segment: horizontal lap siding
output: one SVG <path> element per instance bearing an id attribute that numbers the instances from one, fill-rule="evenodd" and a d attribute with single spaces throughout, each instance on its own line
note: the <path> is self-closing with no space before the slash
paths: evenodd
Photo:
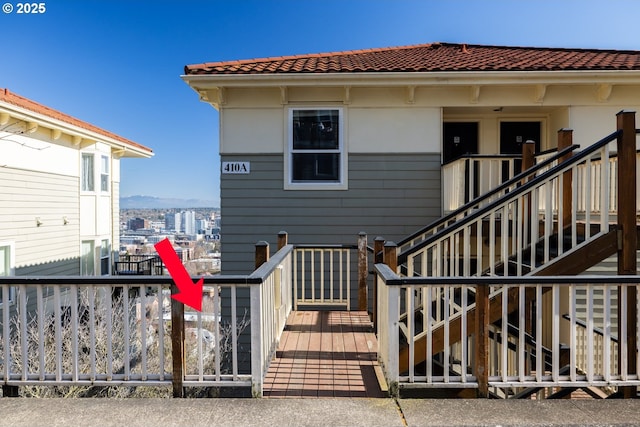
<path id="1" fill-rule="evenodd" d="M 0 241 L 15 242 L 15 275 L 72 275 L 79 274 L 79 181 L 77 177 L 7 168 L 0 168 Z M 36 217 L 41 218 L 42 226 L 36 226 Z M 64 224 L 63 216 L 67 218 L 68 224 Z"/>
<path id="2" fill-rule="evenodd" d="M 323 191 L 283 190 L 283 155 L 222 155 L 222 161 L 251 161 L 251 173 L 244 175 L 221 175 L 222 238 L 222 269 L 225 274 L 247 273 L 252 270 L 254 246 L 257 241 L 266 240 L 275 246 L 277 233 L 282 230 L 289 232 L 289 243 L 330 244 L 356 244 L 358 233 L 364 231 L 369 235 L 370 244 L 377 235 L 390 240 L 398 240 L 439 217 L 441 209 L 440 157 L 438 153 L 418 154 L 350 154 L 348 167 L 349 189 L 342 191 Z"/>

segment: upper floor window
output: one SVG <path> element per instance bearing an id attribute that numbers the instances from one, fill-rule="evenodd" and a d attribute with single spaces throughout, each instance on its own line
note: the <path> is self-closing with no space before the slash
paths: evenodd
<path id="1" fill-rule="evenodd" d="M 100 179 L 101 191 L 105 192 L 109 191 L 109 157 L 102 155 L 101 158 L 101 172 Z"/>
<path id="2" fill-rule="evenodd" d="M 95 191 L 94 176 L 95 178 L 94 163 L 94 154 L 82 153 L 81 176 L 81 191 Z"/>
<path id="3" fill-rule="evenodd" d="M 285 188 L 292 189 L 298 188 L 305 189 L 346 189 L 346 150 L 344 150 L 342 109 L 338 108 L 319 109 L 315 108 L 297 108 L 289 110 L 289 138 L 287 158 L 287 164 L 288 176 Z"/>

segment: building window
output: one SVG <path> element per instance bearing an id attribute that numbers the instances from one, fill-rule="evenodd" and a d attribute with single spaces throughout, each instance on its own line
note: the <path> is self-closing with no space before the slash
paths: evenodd
<path id="1" fill-rule="evenodd" d="M 0 243 L 0 276 L 13 276 L 13 252 L 12 245 L 4 243 Z M 15 301 L 15 288 L 8 286 L 0 286 L 0 306 L 7 298 L 10 304 Z"/>
<path id="2" fill-rule="evenodd" d="M 291 189 L 299 188 L 308 189 L 346 189 L 346 150 L 344 150 L 342 109 L 320 109 L 302 108 L 289 110 L 289 139 L 287 161 L 288 176 L 286 188 Z"/>
<path id="3" fill-rule="evenodd" d="M 101 261 L 101 275 L 107 275 L 110 273 L 109 269 L 110 265 L 110 246 L 109 241 L 110 240 L 106 239 L 101 241 L 101 255 L 100 253 Z"/>
<path id="4" fill-rule="evenodd" d="M 81 178 L 81 191 L 95 191 L 94 178 L 94 155 L 92 154 L 82 153 Z"/>
<path id="5" fill-rule="evenodd" d="M 101 181 L 101 192 L 109 192 L 109 156 L 101 156 L 101 173 L 100 177 Z"/>
<path id="6" fill-rule="evenodd" d="M 81 246 L 81 263 L 80 274 L 84 276 L 95 276 L 95 257 L 94 240 L 88 240 L 86 241 L 82 241 Z"/>

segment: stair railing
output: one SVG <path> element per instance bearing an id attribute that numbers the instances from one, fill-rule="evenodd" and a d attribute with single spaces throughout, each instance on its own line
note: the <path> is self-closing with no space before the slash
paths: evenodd
<path id="1" fill-rule="evenodd" d="M 555 165 L 565 156 L 569 154 L 579 147 L 578 145 L 572 145 L 556 152 L 552 155 L 545 151 L 544 159 L 530 168 L 518 174 L 489 191 L 472 200 L 454 211 L 447 214 L 415 232 L 398 242 L 398 246 L 401 251 L 405 251 L 452 224 L 456 221 L 467 216 L 482 207 L 508 193 L 526 181 L 537 175 L 546 171 Z"/>
<path id="2" fill-rule="evenodd" d="M 474 210 L 470 207 L 445 221 L 430 234 L 420 235 L 405 243 L 398 256 L 399 271 L 410 277 L 474 276 L 482 275 L 503 276 L 532 274 L 543 265 L 550 263 L 564 253 L 575 250 L 592 238 L 609 231 L 610 175 L 609 162 L 602 161 L 600 171 L 597 177 L 586 175 L 596 187 L 579 188 L 577 179 L 572 179 L 568 172 L 576 177 L 578 168 L 584 165 L 588 171 L 593 162 L 611 158 L 611 144 L 615 142 L 621 131 L 616 131 L 589 147 L 519 186 L 513 186 L 499 199 L 488 205 Z M 566 215 L 557 215 L 563 199 L 563 184 L 565 179 L 570 179 L 573 199 L 570 224 L 564 223 Z M 586 191 L 587 210 L 579 215 L 576 199 L 580 191 Z M 584 241 L 578 233 L 584 229 Z M 587 208 L 598 205 L 598 211 Z M 590 191 L 595 188 L 600 191 Z"/>

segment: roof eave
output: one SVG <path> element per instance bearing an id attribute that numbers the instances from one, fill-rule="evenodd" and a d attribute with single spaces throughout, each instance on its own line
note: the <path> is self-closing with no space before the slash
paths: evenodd
<path id="1" fill-rule="evenodd" d="M 120 157 L 145 158 L 151 158 L 154 154 L 150 148 L 141 145 L 128 143 L 124 141 L 96 132 L 72 124 L 31 110 L 8 102 L 4 102 L 0 101 L 0 108 L 9 112 L 11 116 L 21 120 L 34 122 L 43 127 L 53 129 L 58 129 L 65 133 L 89 140 L 104 143 L 112 147 L 114 151 L 118 152 Z"/>
<path id="2" fill-rule="evenodd" d="M 237 87 L 317 86 L 402 86 L 406 85 L 425 86 L 460 85 L 483 85 L 562 84 L 595 84 L 599 83 L 622 84 L 639 84 L 640 70 L 546 70 L 544 71 L 443 71 L 421 72 L 368 72 L 346 73 L 284 73 L 262 74 L 194 74 L 184 75 L 180 77 L 196 91 L 224 87 L 228 88 Z"/>

